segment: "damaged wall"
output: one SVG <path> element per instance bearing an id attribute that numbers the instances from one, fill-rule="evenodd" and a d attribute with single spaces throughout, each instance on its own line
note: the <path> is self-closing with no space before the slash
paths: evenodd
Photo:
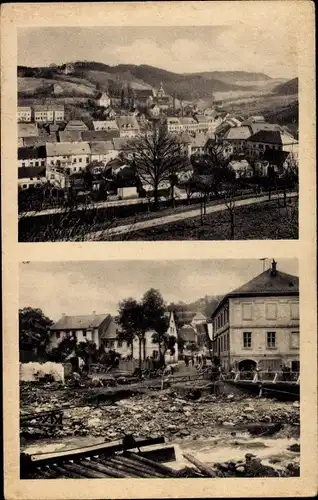
<path id="1" fill-rule="evenodd" d="M 20 381 L 33 382 L 45 377 L 45 375 L 51 375 L 55 381 L 59 381 L 64 382 L 65 373 L 63 364 L 51 362 L 42 363 L 34 362 L 28 363 L 20 363 Z"/>

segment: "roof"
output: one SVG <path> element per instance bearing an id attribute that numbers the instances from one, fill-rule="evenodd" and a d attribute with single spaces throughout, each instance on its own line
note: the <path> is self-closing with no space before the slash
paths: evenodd
<path id="1" fill-rule="evenodd" d="M 119 116 L 121 117 L 117 117 L 116 121 L 119 128 L 132 128 L 139 129 L 139 125 L 137 119 L 133 116 Z"/>
<path id="2" fill-rule="evenodd" d="M 83 131 L 88 130 L 88 128 L 84 122 L 80 120 L 70 120 L 66 125 L 65 129 L 63 130 L 74 130 Z"/>
<path id="3" fill-rule="evenodd" d="M 43 111 L 64 111 L 64 105 L 62 104 L 47 104 L 43 105 L 37 104 L 32 106 L 34 112 Z"/>
<path id="4" fill-rule="evenodd" d="M 196 113 L 195 117 L 194 117 L 197 122 L 207 123 L 211 123 L 214 122 L 214 118 L 211 115 L 197 114 Z"/>
<path id="5" fill-rule="evenodd" d="M 90 147 L 88 142 L 82 142 L 78 143 L 74 142 L 64 142 L 61 143 L 46 144 L 46 152 L 47 156 L 58 156 L 75 155 L 79 155 L 90 154 Z"/>
<path id="6" fill-rule="evenodd" d="M 31 107 L 29 106 L 18 106 L 18 112 L 31 112 Z"/>
<path id="7" fill-rule="evenodd" d="M 192 124 L 197 124 L 196 120 L 192 117 L 180 117 L 179 119 L 179 123 L 183 125 Z"/>
<path id="8" fill-rule="evenodd" d="M 216 313 L 229 298 L 244 297 L 267 296 L 299 296 L 299 278 L 297 277 L 277 270 L 274 274 L 271 268 L 260 274 L 240 287 L 230 292 L 222 298 L 211 316 L 214 317 Z"/>
<path id="9" fill-rule="evenodd" d="M 233 127 L 228 130 L 224 135 L 224 139 L 229 140 L 243 140 L 249 138 L 251 135 L 251 131 L 249 127 L 247 126 L 239 126 L 237 127 Z"/>
<path id="10" fill-rule="evenodd" d="M 206 321 L 206 317 L 203 313 L 199 311 L 200 312 L 197 312 L 192 321 L 196 320 L 205 321 Z"/>
<path id="11" fill-rule="evenodd" d="M 93 126 L 95 131 L 97 127 L 99 131 L 101 129 L 98 127 L 102 127 L 104 131 L 105 130 L 118 130 L 118 126 L 116 120 L 100 120 L 96 121 L 93 121 Z"/>
<path id="12" fill-rule="evenodd" d="M 252 142 L 267 143 L 276 144 L 282 145 L 293 144 L 298 144 L 298 141 L 289 135 L 287 135 L 279 131 L 267 130 L 262 130 L 257 132 L 248 139 Z"/>
<path id="13" fill-rule="evenodd" d="M 290 153 L 285 151 L 279 150 L 270 149 L 266 149 L 264 154 L 262 157 L 262 161 L 266 161 L 270 163 L 271 164 L 275 165 L 279 168 L 282 168 L 286 160 Z"/>
<path id="14" fill-rule="evenodd" d="M 94 142 L 90 142 L 91 155 L 92 154 L 107 154 L 109 151 L 114 149 L 114 147 L 112 141 L 96 141 Z"/>
<path id="15" fill-rule="evenodd" d="M 260 115 L 253 115 L 255 116 L 251 116 L 249 119 L 255 122 L 265 122 L 265 120 L 264 116 Z"/>
<path id="16" fill-rule="evenodd" d="M 123 150 L 127 150 L 134 149 L 134 147 L 133 142 L 128 140 L 127 138 L 119 137 L 120 138 L 115 138 L 112 140 L 114 147 L 115 150 L 119 150 L 119 151 Z"/>
<path id="17" fill-rule="evenodd" d="M 117 130 L 109 130 L 103 131 L 105 130 L 96 131 L 92 130 L 82 131 L 82 140 L 85 141 L 108 141 L 113 139 L 114 138 L 119 138 L 119 131 Z"/>
<path id="18" fill-rule="evenodd" d="M 108 314 L 91 314 L 93 315 L 64 316 L 49 328 L 52 330 L 72 330 L 83 329 L 96 328 L 100 326 L 106 319 L 109 325 L 112 317 Z"/>
<path id="19" fill-rule="evenodd" d="M 277 124 L 267 123 L 253 123 L 247 122 L 247 125 L 250 127 L 252 134 L 256 134 L 255 133 L 263 130 L 282 131 L 282 127 L 281 126 Z"/>
<path id="20" fill-rule="evenodd" d="M 209 139 L 212 138 L 205 134 L 199 133 L 201 134 L 196 134 L 195 136 L 191 138 L 191 146 L 194 147 L 204 147 Z"/>
<path id="21" fill-rule="evenodd" d="M 41 150 L 43 148 L 29 146 L 31 147 L 22 147 L 18 148 L 18 160 L 37 159 L 42 157 L 43 159 L 45 156 L 45 151 Z M 39 155 L 41 154 L 42 156 Z"/>
<path id="22" fill-rule="evenodd" d="M 28 137 L 23 138 L 23 142 L 24 146 L 45 146 L 46 143 L 55 143 L 57 142 L 57 138 L 55 133 L 53 134 L 54 133 L 45 135 L 40 136 Z"/>
<path id="23" fill-rule="evenodd" d="M 62 142 L 79 142 L 82 140 L 81 131 L 79 130 L 66 130 L 66 129 L 63 131 L 59 131 L 58 133 L 59 141 Z"/>
<path id="24" fill-rule="evenodd" d="M 40 167 L 22 167 L 18 169 L 18 179 L 26 179 L 36 177 L 45 177 L 46 169 L 46 168 L 42 166 Z"/>
<path id="25" fill-rule="evenodd" d="M 33 123 L 19 123 L 18 126 L 18 138 L 23 137 L 38 136 L 39 134 L 37 124 Z"/>

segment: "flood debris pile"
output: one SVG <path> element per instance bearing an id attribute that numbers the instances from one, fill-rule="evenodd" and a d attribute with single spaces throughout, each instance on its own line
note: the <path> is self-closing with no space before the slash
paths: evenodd
<path id="1" fill-rule="evenodd" d="M 32 392 L 32 405 L 22 405 L 21 415 L 30 411 L 39 412 L 58 408 L 63 410 L 63 429 L 55 429 L 55 436 L 59 437 L 70 436 L 100 436 L 107 440 L 120 439 L 127 429 L 139 437 L 155 436 L 164 433 L 167 438 L 198 439 L 215 435 L 216 427 L 221 426 L 234 432 L 238 429 L 247 431 L 254 435 L 269 435 L 277 433 L 283 433 L 287 423 L 290 434 L 295 436 L 299 435 L 299 403 L 282 402 L 273 400 L 251 398 L 221 397 L 206 394 L 194 400 L 193 391 L 189 393 L 189 397 L 180 396 L 175 390 L 168 389 L 164 391 L 154 391 L 117 401 L 104 401 L 98 406 L 77 401 L 73 403 L 69 398 L 65 401 L 58 395 L 41 392 Z M 41 436 L 41 428 L 28 429 L 24 427 L 21 431 L 26 435 Z M 36 394 L 37 402 L 33 401 Z"/>

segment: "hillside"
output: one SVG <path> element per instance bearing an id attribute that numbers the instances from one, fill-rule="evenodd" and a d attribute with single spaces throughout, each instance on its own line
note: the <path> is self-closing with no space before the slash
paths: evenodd
<path id="1" fill-rule="evenodd" d="M 183 311 L 185 312 L 190 311 L 193 313 L 202 312 L 206 316 L 208 321 L 210 319 L 211 315 L 222 298 L 222 295 L 215 295 L 211 296 L 206 296 L 195 301 L 190 303 L 178 302 L 180 303 L 172 303 L 168 305 L 168 310 L 177 312 L 179 311 Z"/>
<path id="2" fill-rule="evenodd" d="M 107 89 L 112 82 L 127 84 L 129 82 L 133 88 L 147 88 L 151 87 L 156 88 L 162 83 L 167 94 L 171 95 L 175 92 L 176 96 L 185 100 L 189 100 L 212 97 L 214 92 L 222 92 L 243 90 L 247 87 L 238 85 L 210 77 L 206 77 L 202 74 L 192 74 L 184 75 L 171 72 L 162 69 L 147 65 L 125 65 L 109 66 L 103 63 L 78 61 L 73 64 L 74 68 L 73 77 L 81 78 L 84 84 L 97 84 L 103 89 Z M 34 68 L 18 66 L 18 76 L 25 78 L 60 79 L 60 72 L 58 67 L 40 68 Z"/>
<path id="3" fill-rule="evenodd" d="M 273 92 L 277 95 L 289 95 L 298 94 L 298 78 L 294 78 L 294 79 L 288 81 L 284 83 L 280 84 L 275 87 L 274 86 Z"/>
<path id="4" fill-rule="evenodd" d="M 201 76 L 207 79 L 214 79 L 230 84 L 238 85 L 247 84 L 252 86 L 258 82 L 269 82 L 273 79 L 267 75 L 263 73 L 259 73 L 240 71 L 215 71 L 211 72 L 204 72 L 196 73 L 193 75 Z"/>

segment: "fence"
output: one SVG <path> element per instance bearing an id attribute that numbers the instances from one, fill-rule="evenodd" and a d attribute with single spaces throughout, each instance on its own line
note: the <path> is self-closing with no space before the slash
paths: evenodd
<path id="1" fill-rule="evenodd" d="M 243 381 L 250 381 L 254 383 L 261 382 L 269 382 L 273 383 L 282 382 L 290 382 L 298 384 L 300 383 L 300 372 L 267 371 L 261 371 L 257 372 L 247 371 L 235 372 L 237 373 L 232 372 L 228 374 L 222 374 L 221 378 L 224 380 L 234 380 L 234 382 Z"/>

